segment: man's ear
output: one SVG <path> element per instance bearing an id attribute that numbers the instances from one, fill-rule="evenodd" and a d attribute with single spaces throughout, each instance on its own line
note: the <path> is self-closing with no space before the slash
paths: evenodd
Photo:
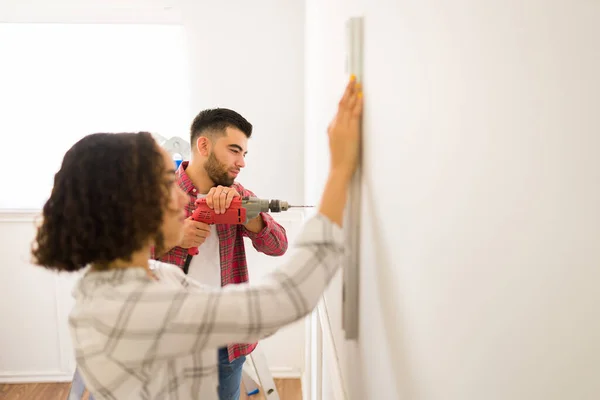
<path id="1" fill-rule="evenodd" d="M 210 153 L 211 149 L 211 143 L 210 139 L 204 136 L 200 136 L 196 141 L 196 148 L 199 154 L 207 158 Z"/>

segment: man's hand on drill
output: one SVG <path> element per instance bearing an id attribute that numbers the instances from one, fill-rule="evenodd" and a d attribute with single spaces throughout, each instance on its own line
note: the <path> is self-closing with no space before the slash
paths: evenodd
<path id="1" fill-rule="evenodd" d="M 206 196 L 206 203 L 208 207 L 214 210 L 216 214 L 224 214 L 231 204 L 233 198 L 237 197 L 241 197 L 240 195 L 234 188 L 222 186 L 219 185 L 210 189 L 210 190 Z"/>
<path id="2" fill-rule="evenodd" d="M 218 186 L 211 188 L 205 198 L 207 206 L 215 211 L 216 214 L 224 214 L 231 204 L 232 200 L 236 197 L 242 197 L 234 188 L 222 186 Z M 252 232 L 257 233 L 261 231 L 264 228 L 265 224 L 260 214 L 258 216 L 248 221 L 244 226 Z"/>
<path id="3" fill-rule="evenodd" d="M 204 243 L 206 239 L 210 233 L 210 226 L 202 222 L 195 221 L 190 218 L 189 217 L 184 222 L 184 235 L 179 247 L 186 248 L 197 247 Z"/>
<path id="4" fill-rule="evenodd" d="M 180 247 L 185 248 L 197 247 L 204 243 L 210 232 L 210 226 L 202 222 L 195 221 L 189 218 L 184 221 L 184 235 Z M 239 195 L 235 189 L 221 186 L 217 186 L 210 189 L 210 190 L 206 196 L 206 204 L 218 214 L 222 214 L 230 205 L 233 198 Z"/>
<path id="5" fill-rule="evenodd" d="M 210 226 L 202 222 L 195 221 L 189 218 L 184 221 L 184 235 L 180 247 L 185 248 L 197 247 L 204 243 L 210 232 Z M 233 198 L 241 195 L 233 188 L 218 186 L 210 189 L 210 190 L 206 196 L 206 204 L 218 214 L 223 214 L 230 205 Z"/>

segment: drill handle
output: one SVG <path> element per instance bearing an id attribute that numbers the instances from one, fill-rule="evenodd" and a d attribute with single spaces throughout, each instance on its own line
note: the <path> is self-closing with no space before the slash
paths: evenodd
<path id="1" fill-rule="evenodd" d="M 196 201 L 196 208 L 190 218 L 195 221 L 202 222 L 206 224 L 243 224 L 247 222 L 246 209 L 243 207 L 241 198 L 237 197 L 232 200 L 230 207 L 226 210 L 224 214 L 217 214 L 207 205 L 205 197 Z M 188 249 L 188 254 L 193 255 L 198 255 L 198 247 L 192 247 Z"/>

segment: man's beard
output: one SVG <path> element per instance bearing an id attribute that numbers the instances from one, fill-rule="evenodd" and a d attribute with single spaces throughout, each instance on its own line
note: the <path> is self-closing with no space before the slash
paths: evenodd
<path id="1" fill-rule="evenodd" d="M 229 176 L 227 167 L 218 160 L 214 154 L 214 152 L 211 152 L 204 166 L 205 169 L 210 179 L 217 185 L 226 186 L 228 187 L 232 185 L 235 179 Z"/>

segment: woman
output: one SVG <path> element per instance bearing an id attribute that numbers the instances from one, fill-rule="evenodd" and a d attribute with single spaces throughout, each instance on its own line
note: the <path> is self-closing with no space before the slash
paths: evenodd
<path id="1" fill-rule="evenodd" d="M 338 267 L 343 248 L 341 229 L 348 185 L 356 165 L 359 151 L 359 122 L 362 111 L 362 94 L 352 78 L 340 101 L 337 113 L 328 129 L 331 163 L 318 214 L 306 223 L 289 260 L 275 272 L 254 283 L 216 288 L 204 287 L 188 278 L 178 267 L 150 260 L 150 247 L 169 248 L 181 240 L 186 196 L 175 182 L 175 169 L 170 157 L 147 133 L 93 134 L 76 143 L 66 154 L 55 180 L 51 195 L 43 209 L 43 221 L 38 231 L 33 252 L 35 264 L 59 271 L 74 271 L 87 268 L 74 290 L 75 305 L 69 317 L 70 328 L 79 370 L 95 399 L 217 399 L 217 349 L 231 342 L 254 342 L 272 334 L 282 327 L 302 318 L 312 311 Z M 206 201 L 213 208 L 212 197 Z"/>

